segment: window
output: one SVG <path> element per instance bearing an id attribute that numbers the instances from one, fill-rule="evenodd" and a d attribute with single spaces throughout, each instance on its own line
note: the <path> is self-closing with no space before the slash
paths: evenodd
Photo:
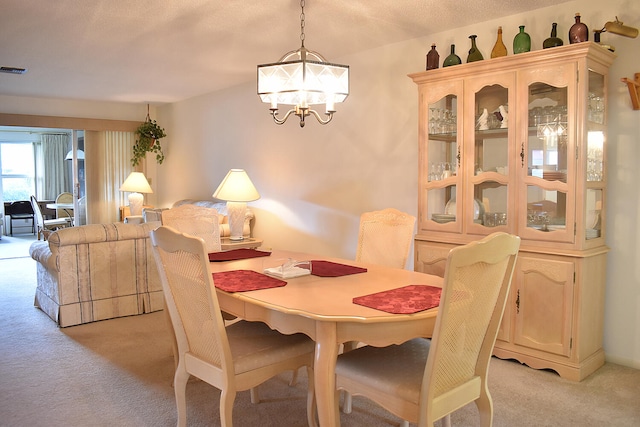
<path id="1" fill-rule="evenodd" d="M 30 196 L 35 194 L 35 179 L 34 150 L 32 142 L 4 142 L 0 144 L 0 154 L 2 189 L 3 198 L 5 202 L 9 202 L 19 200 L 29 200 Z"/>

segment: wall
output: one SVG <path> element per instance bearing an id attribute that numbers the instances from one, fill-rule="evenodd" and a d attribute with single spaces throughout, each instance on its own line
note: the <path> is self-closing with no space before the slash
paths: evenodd
<path id="1" fill-rule="evenodd" d="M 635 0 L 610 0 L 605 7 L 595 0 L 571 2 L 525 14 L 506 17 L 379 48 L 342 58 L 333 58 L 330 52 L 321 52 L 332 61 L 351 65 L 351 93 L 345 104 L 339 104 L 333 123 L 321 127 L 311 118 L 303 130 L 293 119 L 281 127 L 272 122 L 266 105 L 259 102 L 254 81 L 229 89 L 158 108 L 156 117 L 170 135 L 163 142 L 166 158 L 164 165 L 148 164 L 154 192 L 152 203 L 158 206 L 169 206 L 180 198 L 209 198 L 230 168 L 239 167 L 247 170 L 262 197 L 251 205 L 256 212 L 255 234 L 266 241 L 264 245 L 354 258 L 359 216 L 362 212 L 392 206 L 415 215 L 417 211 L 417 90 L 406 74 L 424 69 L 426 52 L 435 41 L 442 60 L 448 53 L 448 46 L 454 42 L 463 61 L 470 44 L 468 35 L 477 34 L 479 48 L 487 59 L 494 44 L 497 26 L 503 26 L 505 44 L 512 53 L 512 40 L 521 24 L 531 36 L 534 50 L 540 49 L 543 40 L 549 36 L 552 22 L 558 22 L 558 33 L 565 40 L 575 12 L 579 12 L 591 30 L 618 16 L 628 25 L 640 28 L 640 4 Z M 607 242 L 611 249 L 608 259 L 604 346 L 608 361 L 640 368 L 640 272 L 639 253 L 640 231 L 637 226 L 640 206 L 639 178 L 640 111 L 632 111 L 627 89 L 619 80 L 640 71 L 638 62 L 634 59 L 640 40 L 604 34 L 602 40 L 617 47 L 618 58 L 611 70 L 609 88 L 611 94 L 607 154 L 610 161 L 607 227 Z M 46 114 L 30 110 L 42 109 L 26 100 L 14 114 Z M 144 118 L 146 110 L 138 108 L 135 113 L 118 119 Z M 113 110 L 108 106 L 104 113 L 112 116 Z M 293 46 L 282 46 L 283 53 Z"/>

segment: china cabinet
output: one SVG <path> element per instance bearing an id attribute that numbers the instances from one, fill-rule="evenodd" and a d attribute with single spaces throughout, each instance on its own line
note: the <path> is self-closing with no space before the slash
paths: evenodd
<path id="1" fill-rule="evenodd" d="M 409 76 L 418 85 L 419 105 L 419 162 L 418 231 L 415 242 L 415 269 L 442 276 L 448 251 L 455 246 L 471 242 L 498 230 L 519 235 L 522 239 L 520 254 L 494 354 L 502 358 L 513 358 L 534 368 L 551 368 L 567 379 L 581 380 L 605 363 L 602 345 L 605 278 L 607 248 L 605 244 L 606 182 L 606 128 L 608 68 L 616 56 L 591 41 L 416 73 Z"/>

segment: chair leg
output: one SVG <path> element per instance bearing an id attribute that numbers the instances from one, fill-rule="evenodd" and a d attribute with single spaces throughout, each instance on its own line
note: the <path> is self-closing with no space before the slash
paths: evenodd
<path id="1" fill-rule="evenodd" d="M 186 388 L 188 380 L 190 376 L 183 367 L 179 365 L 174 377 L 174 392 L 176 401 L 177 409 L 178 420 L 177 427 L 186 427 L 187 414 L 186 409 Z"/>
<path id="2" fill-rule="evenodd" d="M 260 403 L 260 398 L 258 388 L 257 386 L 250 389 L 250 394 L 251 402 L 252 404 L 256 404 Z"/>
<path id="3" fill-rule="evenodd" d="M 236 390 L 222 390 L 220 398 L 220 409 L 221 427 L 232 427 L 233 425 L 232 419 L 233 411 L 233 407 L 236 395 Z"/>
<path id="4" fill-rule="evenodd" d="M 352 396 L 350 392 L 344 391 L 343 413 L 348 414 L 352 413 Z M 358 342 L 353 341 L 343 343 L 343 353 L 353 350 L 357 348 Z M 402 426 L 405 427 L 407 426 Z"/>
<path id="5" fill-rule="evenodd" d="M 491 397 L 485 383 L 484 387 L 482 387 L 479 398 L 475 401 L 480 417 L 480 425 L 483 427 L 491 427 L 493 422 L 493 405 Z"/>

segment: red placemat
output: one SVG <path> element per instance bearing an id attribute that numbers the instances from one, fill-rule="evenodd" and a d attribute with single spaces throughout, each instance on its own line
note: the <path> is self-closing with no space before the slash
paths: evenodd
<path id="1" fill-rule="evenodd" d="M 250 270 L 234 270 L 224 272 L 212 273 L 215 287 L 228 292 L 239 292 L 256 290 L 272 288 L 285 286 L 287 282 Z"/>
<path id="2" fill-rule="evenodd" d="M 367 268 L 358 267 L 321 260 L 311 260 L 311 274 L 320 277 L 336 277 L 360 273 L 367 272 Z"/>
<path id="3" fill-rule="evenodd" d="M 271 255 L 271 252 L 266 251 L 262 251 L 254 249 L 244 248 L 225 251 L 208 253 L 209 261 L 212 262 L 216 262 L 237 260 L 260 257 L 267 256 Z"/>
<path id="4" fill-rule="evenodd" d="M 439 306 L 441 293 L 441 288 L 425 285 L 408 285 L 408 286 L 372 294 L 353 298 L 353 303 L 376 309 L 394 314 L 410 314 L 430 309 Z"/>

